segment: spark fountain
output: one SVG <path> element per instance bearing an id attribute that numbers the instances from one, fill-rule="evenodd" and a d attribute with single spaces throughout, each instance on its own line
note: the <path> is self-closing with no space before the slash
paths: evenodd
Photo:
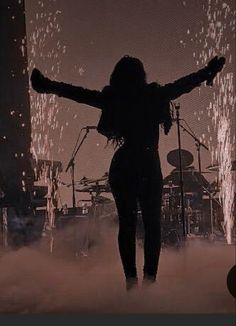
<path id="1" fill-rule="evenodd" d="M 225 70 L 216 78 L 215 82 L 216 86 L 213 92 L 213 101 L 208 104 L 207 111 L 208 117 L 210 117 L 212 122 L 207 128 L 209 133 L 216 135 L 217 143 L 213 144 L 211 135 L 208 144 L 211 151 L 211 155 L 212 161 L 216 161 L 219 167 L 218 176 L 218 181 L 220 189 L 220 199 L 222 204 L 224 217 L 224 225 L 228 244 L 232 244 L 232 236 L 234 201 L 235 183 L 233 179 L 232 165 L 233 153 L 235 142 L 232 131 L 234 121 L 235 105 L 236 99 L 234 93 L 234 77 L 233 68 L 235 59 L 232 54 L 234 51 L 233 41 L 235 40 L 235 10 L 229 5 L 230 1 L 209 0 L 201 2 L 203 12 L 206 20 L 201 22 L 201 27 L 198 32 L 192 35 L 190 29 L 187 30 L 187 36 L 194 47 L 193 57 L 196 61 L 197 66 L 205 65 L 213 56 L 225 56 L 227 61 Z M 183 6 L 187 7 L 188 3 L 184 1 Z M 186 46 L 186 42 L 181 41 L 180 43 Z M 194 114 L 196 115 L 203 114 L 203 112 Z M 206 135 L 202 135 L 203 141 Z"/>
<path id="2" fill-rule="evenodd" d="M 57 1 L 48 0 L 50 1 L 39 1 L 35 4 L 36 8 L 34 18 L 29 22 L 33 27 L 29 36 L 29 69 L 31 70 L 40 63 L 40 67 L 43 66 L 44 68 L 43 72 L 55 80 L 60 72 L 62 58 L 66 51 L 66 46 L 62 44 L 60 37 L 61 27 L 59 22 L 59 18 L 61 14 Z M 64 125 L 59 123 L 58 116 L 59 111 L 57 98 L 53 95 L 38 94 L 33 91 L 30 94 L 32 119 L 31 117 L 32 131 L 32 151 L 36 157 L 40 156 L 48 160 L 53 160 L 52 148 L 59 153 L 63 150 L 60 143 L 63 135 Z M 55 46 L 51 47 L 52 41 Z M 55 137 L 55 134 L 59 135 L 59 137 Z M 50 67 L 50 70 L 49 70 L 45 67 Z M 54 142 L 58 139 L 58 143 Z"/>

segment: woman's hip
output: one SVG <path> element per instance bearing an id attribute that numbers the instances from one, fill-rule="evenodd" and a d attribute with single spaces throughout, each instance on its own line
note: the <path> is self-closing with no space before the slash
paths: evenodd
<path id="1" fill-rule="evenodd" d="M 153 188 L 162 186 L 162 175 L 160 163 L 158 155 L 142 155 L 140 152 L 140 155 L 131 155 L 131 152 L 127 153 L 120 151 L 121 152 L 116 152 L 112 160 L 109 171 L 109 181 L 111 188 L 126 188 L 130 189 L 143 187 L 144 188 L 148 187 Z"/>

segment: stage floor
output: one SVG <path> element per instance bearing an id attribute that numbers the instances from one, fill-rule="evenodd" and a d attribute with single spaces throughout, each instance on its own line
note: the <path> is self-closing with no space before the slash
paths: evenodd
<path id="1" fill-rule="evenodd" d="M 113 227 L 107 227 L 100 234 L 99 241 L 90 248 L 88 252 L 74 255 L 75 251 L 70 247 L 66 248 L 69 241 L 63 243 L 63 237 L 58 238 L 54 237 L 54 244 L 48 235 L 37 243 L 14 251 L 2 248 L 0 252 L 0 313 L 112 313 L 155 313 L 168 314 L 179 313 L 183 314 L 200 313 L 236 313 L 235 299 L 230 295 L 226 285 L 227 273 L 235 263 L 235 245 L 227 245 L 225 241 L 219 240 L 212 242 L 201 237 L 194 237 L 188 238 L 184 246 L 177 250 L 169 248 L 162 249 L 157 283 L 149 288 L 142 288 L 141 283 L 142 261 L 142 247 L 137 245 L 137 262 L 140 279 L 140 286 L 138 290 L 126 294 L 116 239 L 117 229 Z"/>

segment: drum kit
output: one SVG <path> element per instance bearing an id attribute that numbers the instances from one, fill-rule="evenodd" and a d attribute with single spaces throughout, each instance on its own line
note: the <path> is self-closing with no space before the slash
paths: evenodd
<path id="1" fill-rule="evenodd" d="M 223 219 L 222 207 L 219 198 L 219 186 L 216 181 L 210 183 L 204 176 L 220 170 L 218 165 L 211 165 L 206 168 L 207 171 L 198 172 L 192 165 L 194 159 L 192 153 L 181 148 L 183 181 L 184 187 L 184 207 L 187 226 L 188 234 L 203 235 L 205 236 L 210 234 L 213 228 L 217 228 L 220 234 L 224 232 L 221 226 Z M 162 210 L 162 224 L 168 228 L 175 228 L 181 230 L 181 202 L 180 179 L 179 150 L 176 149 L 169 152 L 167 156 L 167 162 L 175 168 L 164 178 L 163 183 Z M 96 203 L 98 198 L 107 198 L 100 195 L 103 193 L 111 193 L 107 171 L 101 178 L 95 179 L 84 177 L 75 183 L 75 191 L 91 194 L 91 202 Z M 233 161 L 233 170 L 236 170 L 235 161 Z"/>
<path id="2" fill-rule="evenodd" d="M 75 183 L 75 191 L 78 192 L 83 192 L 88 193 L 95 198 L 100 196 L 101 193 L 109 193 L 111 192 L 108 180 L 108 173 L 106 172 L 101 178 L 95 179 L 84 177 L 80 180 Z"/>
<path id="3" fill-rule="evenodd" d="M 193 156 L 189 151 L 181 149 L 182 163 L 183 186 L 185 218 L 188 232 L 187 233 L 191 235 L 197 235 L 210 236 L 217 233 L 220 235 L 224 235 L 223 222 L 223 215 L 222 206 L 219 199 L 220 188 L 217 181 L 209 182 L 205 177 L 206 174 L 219 171 L 219 167 L 217 164 L 206 167 L 207 171 L 198 172 L 192 165 L 193 161 Z M 181 202 L 180 185 L 179 156 L 179 150 L 177 149 L 168 153 L 167 158 L 168 163 L 174 167 L 170 174 L 164 179 L 162 210 L 162 215 L 163 223 L 169 227 L 177 227 L 181 222 Z M 236 161 L 232 161 L 232 170 L 236 171 Z"/>

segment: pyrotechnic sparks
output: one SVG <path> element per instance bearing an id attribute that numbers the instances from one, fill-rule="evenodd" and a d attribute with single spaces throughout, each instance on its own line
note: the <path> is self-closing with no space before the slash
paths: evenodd
<path id="1" fill-rule="evenodd" d="M 209 137 L 208 145 L 211 150 L 212 161 L 216 160 L 219 166 L 218 179 L 220 190 L 220 196 L 223 208 L 225 229 L 228 244 L 232 242 L 233 211 L 234 205 L 234 195 L 235 185 L 232 173 L 232 157 L 234 141 L 231 131 L 232 126 L 231 119 L 234 115 L 234 107 L 235 103 L 234 86 L 233 80 L 234 76 L 233 71 L 232 54 L 234 50 L 232 48 L 232 42 L 235 38 L 235 13 L 227 2 L 214 0 L 203 1 L 202 9 L 205 14 L 206 21 L 195 35 L 191 36 L 188 29 L 187 34 L 195 48 L 193 56 L 198 66 L 205 65 L 214 55 L 225 56 L 227 61 L 227 66 L 223 72 L 216 77 L 213 96 L 213 100 L 209 105 L 207 109 L 207 115 L 212 119 L 213 131 L 211 125 L 206 126 L 209 133 L 216 133 L 217 142 L 216 147 L 212 142 L 212 137 Z M 198 111 L 198 115 L 202 114 Z"/>
<path id="2" fill-rule="evenodd" d="M 225 219 L 225 225 L 227 241 L 228 243 L 232 243 L 232 233 L 231 235 L 233 225 L 233 221 L 232 210 L 234 203 L 234 183 L 232 179 L 232 170 L 231 172 L 232 166 L 231 159 L 232 145 L 230 141 L 230 127 L 228 118 L 223 116 L 219 121 L 218 128 L 218 161 L 222 163 L 219 166 L 219 182 L 221 186 L 221 198 L 223 205 L 223 211 Z"/>
<path id="3" fill-rule="evenodd" d="M 34 18 L 29 22 L 34 26 L 28 42 L 29 48 L 28 54 L 29 58 L 29 68 L 30 70 L 36 66 L 40 66 L 50 67 L 50 70 L 45 69 L 43 72 L 53 79 L 56 79 L 60 71 L 62 57 L 66 52 L 66 47 L 60 40 L 60 34 L 61 28 L 59 22 L 59 17 L 62 13 L 58 9 L 58 5 L 56 1 L 49 0 L 46 4 L 42 1 L 38 1 L 37 6 L 37 11 Z M 32 117 L 31 121 L 32 127 L 32 152 L 38 156 L 49 160 L 53 160 L 53 152 L 62 150 L 60 141 L 62 137 L 63 128 L 58 121 L 58 103 L 57 98 L 53 95 L 42 95 L 35 92 L 30 92 Z M 58 127 L 59 129 L 60 137 L 55 137 Z M 55 138 L 56 138 L 59 143 L 55 144 Z M 51 47 L 52 41 L 56 45 Z M 54 148 L 52 153 L 52 147 Z"/>

